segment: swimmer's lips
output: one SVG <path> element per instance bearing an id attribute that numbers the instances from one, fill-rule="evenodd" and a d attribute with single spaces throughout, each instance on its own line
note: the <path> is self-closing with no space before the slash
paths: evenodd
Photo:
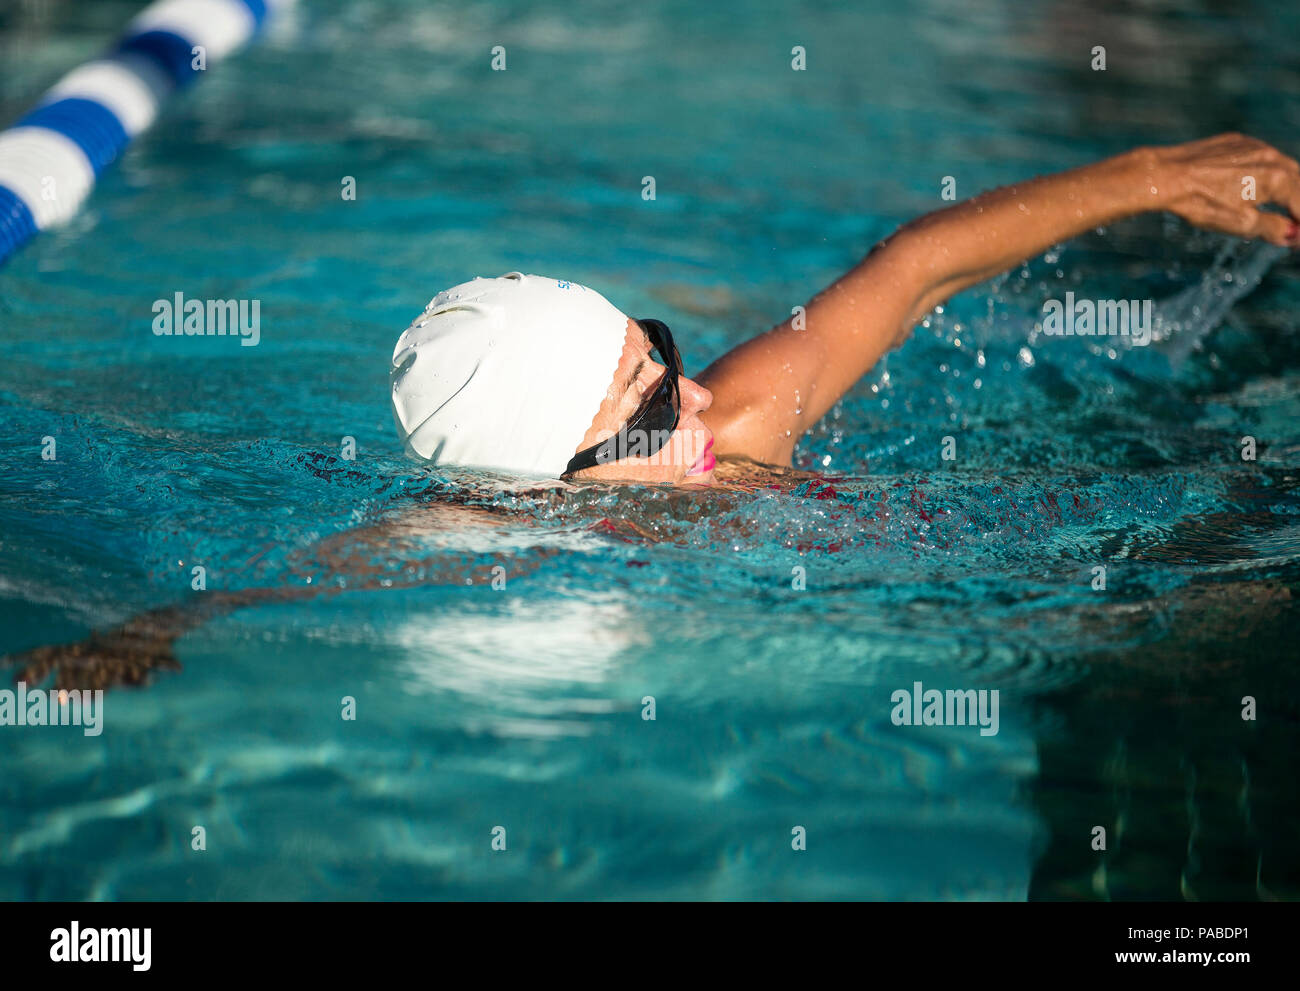
<path id="1" fill-rule="evenodd" d="M 713 445 L 713 437 L 706 444 L 704 450 L 696 461 L 686 473 L 687 476 L 705 473 L 713 469 L 716 465 L 716 459 L 710 452 Z"/>

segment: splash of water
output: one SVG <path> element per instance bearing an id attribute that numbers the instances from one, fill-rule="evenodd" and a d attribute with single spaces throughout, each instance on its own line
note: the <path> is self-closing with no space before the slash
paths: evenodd
<path id="1" fill-rule="evenodd" d="M 1286 248 L 1232 238 L 1225 243 L 1199 281 L 1157 304 L 1151 341 L 1167 356 L 1174 368 L 1180 366 L 1210 332 L 1219 325 L 1234 304 L 1257 287 L 1267 272 L 1286 252 Z"/>

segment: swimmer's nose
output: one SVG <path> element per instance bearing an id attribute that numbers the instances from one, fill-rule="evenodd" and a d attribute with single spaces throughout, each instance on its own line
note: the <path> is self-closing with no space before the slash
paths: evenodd
<path id="1" fill-rule="evenodd" d="M 699 414 L 709 409 L 713 398 L 710 391 L 687 378 L 681 377 L 679 381 L 679 387 L 684 415 Z"/>

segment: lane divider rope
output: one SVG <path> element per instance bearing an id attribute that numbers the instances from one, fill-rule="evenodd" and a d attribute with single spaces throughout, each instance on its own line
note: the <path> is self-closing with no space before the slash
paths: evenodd
<path id="1" fill-rule="evenodd" d="M 153 123 L 165 98 L 197 78 L 200 50 L 205 68 L 237 50 L 259 30 L 271 10 L 294 0 L 157 0 L 135 17 L 117 43 L 102 56 L 69 72 L 44 95 L 35 108 L 0 133 L 0 264 L 42 230 L 64 223 L 77 213 L 101 173 L 135 137 Z"/>

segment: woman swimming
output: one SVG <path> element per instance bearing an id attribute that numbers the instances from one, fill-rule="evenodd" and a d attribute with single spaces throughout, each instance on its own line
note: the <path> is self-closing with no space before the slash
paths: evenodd
<path id="1" fill-rule="evenodd" d="M 1147 211 L 1167 210 L 1200 227 L 1294 247 L 1300 244 L 1300 164 L 1260 141 L 1231 134 L 1173 147 L 1140 149 L 1082 168 L 987 193 L 905 225 L 783 324 L 736 347 L 691 380 L 687 378 L 669 328 L 655 319 L 631 320 L 596 292 L 576 284 L 520 274 L 468 282 L 438 295 L 399 340 L 392 361 L 392 403 L 400 436 L 409 451 L 435 465 L 484 468 L 543 481 L 546 492 L 565 482 L 640 483 L 693 487 L 761 485 L 785 488 L 797 474 L 789 467 L 796 442 L 924 316 L 946 298 L 1088 229 Z M 340 590 L 319 584 L 206 592 L 183 604 L 153 610 L 79 643 L 39 648 L 8 659 L 30 685 L 54 675 L 60 688 L 91 689 L 146 681 L 154 670 L 177 667 L 171 648 L 179 635 L 214 616 L 259 603 L 290 601 Z M 309 575 L 318 563 L 349 577 L 349 589 L 488 579 L 430 559 L 410 567 L 422 533 L 500 526 L 511 514 L 504 509 L 444 502 L 419 506 L 387 525 L 338 534 L 300 554 L 293 573 Z M 385 573 L 373 565 L 376 548 L 408 565 Z M 601 523 L 638 535 L 635 519 Z M 1259 202 L 1242 198 L 1245 179 L 1253 179 Z M 544 548 L 514 570 L 525 570 L 547 556 Z"/>
<path id="2" fill-rule="evenodd" d="M 796 442 L 925 315 L 948 297 L 1084 231 L 1140 213 L 1166 209 L 1196 226 L 1293 247 L 1300 245 L 1300 164 L 1266 144 L 1236 133 L 1182 145 L 1140 149 L 1085 167 L 993 191 L 908 223 L 783 324 L 728 351 L 694 380 L 686 378 L 669 329 L 657 320 L 630 320 L 598 294 L 577 284 L 517 274 L 465 283 L 439 294 L 399 340 L 393 358 L 393 405 L 400 434 L 410 452 L 433 463 L 610 482 L 710 485 L 718 458 L 743 458 L 766 465 L 789 466 Z M 1248 176 L 1260 201 L 1242 198 Z M 1259 204 L 1268 203 L 1284 212 L 1264 212 Z"/>

